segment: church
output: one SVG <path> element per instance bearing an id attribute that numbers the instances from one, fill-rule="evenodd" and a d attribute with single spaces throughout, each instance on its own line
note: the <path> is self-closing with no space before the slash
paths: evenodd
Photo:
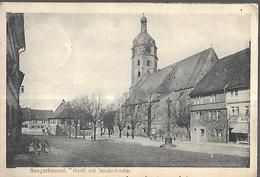
<path id="1" fill-rule="evenodd" d="M 218 58 L 213 48 L 209 48 L 163 68 L 159 69 L 157 67 L 158 62 L 156 42 L 148 32 L 147 25 L 147 18 L 143 15 L 140 20 L 141 24 L 140 32 L 134 40 L 132 45 L 131 70 L 131 85 L 129 91 L 130 104 L 137 104 L 150 105 L 150 124 L 145 121 L 136 128 L 135 133 L 137 135 L 147 135 L 147 130 L 153 133 L 148 133 L 148 137 L 152 134 L 159 136 L 165 136 L 167 128 L 168 118 L 167 109 L 167 100 L 171 100 L 171 109 L 173 114 L 174 108 L 180 108 L 182 104 L 188 105 L 192 103 L 189 95 L 195 86 L 205 75 L 218 61 Z M 178 133 L 184 135 L 186 139 L 190 139 L 190 122 L 187 122 L 182 125 L 177 127 L 171 127 L 171 135 L 178 137 Z"/>

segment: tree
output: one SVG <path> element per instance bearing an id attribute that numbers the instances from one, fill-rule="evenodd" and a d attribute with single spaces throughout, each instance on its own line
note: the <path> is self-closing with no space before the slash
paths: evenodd
<path id="1" fill-rule="evenodd" d="M 141 106 L 140 104 L 136 105 L 130 105 L 129 108 L 130 121 L 131 129 L 131 135 L 133 140 L 135 135 L 134 132 L 138 123 L 140 123 L 140 115 L 139 117 L 138 112 Z"/>
<path id="2" fill-rule="evenodd" d="M 80 126 L 80 120 L 85 117 L 84 114 L 85 113 L 84 110 L 84 104 L 83 106 L 84 101 L 82 99 L 76 98 L 72 101 L 71 105 L 72 109 L 72 114 L 74 119 L 73 124 L 75 128 L 75 138 L 77 138 L 78 130 L 78 129 Z"/>
<path id="3" fill-rule="evenodd" d="M 127 119 L 127 108 L 125 107 L 118 107 L 115 111 L 115 125 L 119 126 L 118 127 L 119 133 L 119 138 L 123 137 L 122 136 L 122 132 L 125 127 L 126 127 Z"/>
<path id="4" fill-rule="evenodd" d="M 123 93 L 121 97 L 116 100 L 115 109 L 115 124 L 118 128 L 119 132 L 119 138 L 123 137 L 122 136 L 122 132 L 123 130 L 126 126 L 128 114 L 127 113 L 127 107 L 122 105 L 127 104 L 128 97 L 128 93 Z"/>
<path id="5" fill-rule="evenodd" d="M 171 109 L 171 124 L 178 126 L 176 127 L 186 128 L 188 134 L 188 138 L 190 141 L 190 120 L 191 116 L 190 109 L 191 105 L 190 100 L 185 94 L 186 93 L 182 92 L 179 97 L 176 101 L 172 102 Z"/>
<path id="6" fill-rule="evenodd" d="M 95 141 L 96 139 L 96 132 L 98 125 L 99 127 L 102 121 L 103 121 L 103 117 L 105 112 L 105 109 L 101 103 L 101 97 L 99 94 L 97 97 L 94 95 L 92 95 L 91 99 L 89 99 L 86 105 L 87 111 L 90 116 L 90 120 L 92 124 L 93 128 L 93 137 Z"/>
<path id="7" fill-rule="evenodd" d="M 92 97 L 84 96 L 83 96 L 74 100 L 73 101 L 73 113 L 76 118 L 74 119 L 76 120 L 74 124 L 77 125 L 78 125 L 78 121 L 82 118 L 86 121 L 90 122 L 92 126 L 93 132 L 93 137 L 95 141 L 96 139 L 96 130 L 97 128 L 103 120 L 103 116 L 105 112 L 105 109 L 101 103 L 101 95 L 99 94 L 98 96 L 94 95 L 90 96 Z"/>
<path id="8" fill-rule="evenodd" d="M 114 127 L 115 121 L 115 112 L 114 110 L 110 110 L 106 112 L 105 111 L 103 121 L 104 125 L 104 129 L 105 128 L 108 130 L 109 138 Z"/>

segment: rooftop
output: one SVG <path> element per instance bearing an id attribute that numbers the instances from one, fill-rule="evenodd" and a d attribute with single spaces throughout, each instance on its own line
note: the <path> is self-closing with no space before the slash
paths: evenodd
<path id="1" fill-rule="evenodd" d="M 222 59 L 220 59 L 216 65 L 199 81 L 193 90 L 190 95 L 191 97 L 207 95 L 213 93 L 220 92 L 224 92 L 224 90 L 241 89 L 246 89 L 250 88 L 250 49 L 248 48 L 230 55 L 225 57 Z"/>

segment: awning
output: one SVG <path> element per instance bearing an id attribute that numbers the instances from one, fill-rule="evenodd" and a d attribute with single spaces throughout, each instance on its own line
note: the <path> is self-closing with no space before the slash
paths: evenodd
<path id="1" fill-rule="evenodd" d="M 247 122 L 245 123 L 239 123 L 235 124 L 233 130 L 232 128 L 231 133 L 248 133 L 249 125 Z"/>

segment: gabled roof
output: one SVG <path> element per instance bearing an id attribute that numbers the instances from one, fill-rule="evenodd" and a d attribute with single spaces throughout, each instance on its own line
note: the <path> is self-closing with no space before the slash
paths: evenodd
<path id="1" fill-rule="evenodd" d="M 143 83 L 134 88 L 135 92 L 138 92 L 138 97 L 148 91 L 160 94 L 169 93 L 173 91 L 177 91 L 179 90 L 186 89 L 194 87 L 201 70 L 205 63 L 208 57 L 213 57 L 217 58 L 217 56 L 213 48 L 210 48 L 189 57 L 178 62 L 168 66 L 156 72 L 151 74 Z"/>
<path id="2" fill-rule="evenodd" d="M 22 116 L 22 120 L 48 120 L 48 118 L 52 117 L 53 111 L 51 110 L 41 110 L 26 108 L 22 108 L 21 110 Z"/>
<path id="3" fill-rule="evenodd" d="M 207 95 L 212 93 L 223 92 L 226 90 L 250 88 L 250 49 L 248 48 L 233 54 L 225 57 L 222 59 L 220 59 L 216 65 L 199 81 L 193 90 L 190 95 L 191 97 Z"/>
<path id="4" fill-rule="evenodd" d="M 70 104 L 68 103 L 70 102 L 65 102 L 65 100 L 62 100 L 61 104 L 58 106 L 53 115 L 51 118 L 58 119 L 72 119 L 72 108 Z"/>
<path id="5" fill-rule="evenodd" d="M 48 120 L 48 118 L 52 117 L 53 111 L 51 110 L 36 110 L 32 109 L 31 112 L 31 120 Z"/>

